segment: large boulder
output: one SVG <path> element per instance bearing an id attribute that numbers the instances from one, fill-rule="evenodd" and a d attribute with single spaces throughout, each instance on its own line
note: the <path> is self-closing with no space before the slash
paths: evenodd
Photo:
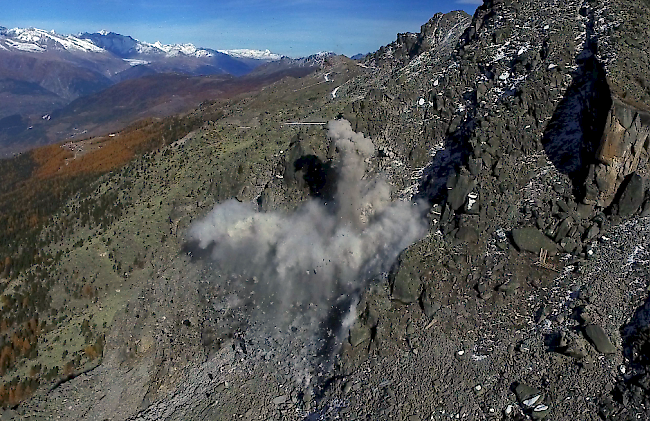
<path id="1" fill-rule="evenodd" d="M 605 354 L 612 354 L 617 352 L 616 347 L 612 343 L 609 337 L 603 328 L 597 325 L 591 324 L 585 327 L 584 334 L 599 352 Z"/>
<path id="2" fill-rule="evenodd" d="M 449 187 L 447 202 L 452 210 L 457 211 L 464 205 L 468 195 L 476 186 L 476 182 L 467 174 L 462 174 L 460 175 L 450 177 L 448 184 L 448 189 Z"/>
<path id="3" fill-rule="evenodd" d="M 595 157 L 597 162 L 591 167 L 586 181 L 584 203 L 591 205 L 597 205 L 603 207 L 609 207 L 613 202 L 619 190 L 631 174 L 647 170 L 650 157 L 650 144 L 647 140 L 650 135 L 650 115 L 646 112 L 638 109 L 615 98 L 614 102 L 606 121 L 603 134 Z M 636 211 L 638 207 L 631 212 L 620 216 L 629 216 Z M 625 203 L 631 206 L 636 202 Z"/>
<path id="4" fill-rule="evenodd" d="M 422 282 L 420 276 L 421 269 L 417 265 L 410 261 L 405 261 L 400 267 L 394 278 L 392 288 L 392 298 L 406 304 L 418 301 L 422 290 Z"/>
<path id="5" fill-rule="evenodd" d="M 557 244 L 537 229 L 532 227 L 528 227 L 512 230 L 512 237 L 515 244 L 519 250 L 532 252 L 536 254 L 540 253 L 541 249 L 547 250 L 550 255 L 556 254 L 558 248 Z"/>
<path id="6" fill-rule="evenodd" d="M 636 213 L 642 205 L 644 200 L 645 184 L 643 177 L 635 173 L 629 177 L 628 181 L 623 190 L 618 203 L 619 210 L 618 212 L 621 217 L 629 217 Z"/>

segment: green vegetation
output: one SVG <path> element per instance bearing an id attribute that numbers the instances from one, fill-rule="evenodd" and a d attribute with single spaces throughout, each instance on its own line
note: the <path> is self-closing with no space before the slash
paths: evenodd
<path id="1" fill-rule="evenodd" d="M 47 345 L 44 338 L 48 333 L 60 330 L 69 320 L 57 314 L 73 306 L 85 308 L 99 299 L 100 287 L 92 276 L 89 280 L 77 270 L 71 273 L 64 266 L 70 258 L 71 250 L 87 248 L 99 234 L 109 234 L 109 228 L 122 216 L 137 197 L 133 191 L 137 180 L 144 176 L 156 151 L 221 115 L 218 110 L 155 121 L 144 121 L 127 128 L 118 137 L 84 141 L 86 145 L 94 146 L 88 153 L 77 159 L 60 145 L 48 146 L 0 163 L 3 180 L 0 189 L 0 406 L 13 406 L 32 394 L 42 381 L 53 381 L 73 374 L 84 362 L 101 358 L 105 338 L 88 319 L 84 319 L 78 333 L 83 341 L 62 342 L 66 347 L 79 346 L 72 360 L 62 363 L 68 355 L 59 353 L 59 362 L 47 367 L 39 362 L 26 369 L 29 361 L 37 361 L 40 353 L 48 355 L 53 345 Z M 119 260 L 117 247 L 108 253 L 112 266 L 110 272 L 119 274 L 128 266 L 128 272 L 144 267 L 144 255 L 137 254 L 127 263 L 126 256 Z M 52 297 L 56 288 L 61 288 L 67 298 L 53 306 Z M 102 237 L 106 248 L 112 245 L 113 237 Z M 112 188 L 101 187 L 108 177 Z M 74 244 L 67 244 L 66 239 L 75 237 Z M 128 165 L 135 159 L 136 165 Z"/>
<path id="2" fill-rule="evenodd" d="M 123 312 L 139 297 L 140 289 L 164 271 L 165 265 L 181 252 L 179 242 L 194 217 L 208 211 L 216 202 L 232 198 L 249 201 L 259 196 L 269 179 L 273 180 L 293 139 L 320 139 L 314 145 L 321 145 L 326 131 L 322 126 L 299 127 L 281 125 L 288 121 L 326 121 L 338 116 L 341 105 L 329 102 L 332 83 L 322 83 L 322 78 L 284 79 L 252 97 L 237 100 L 221 109 L 219 104 L 206 104 L 186 116 L 139 123 L 113 137 L 90 139 L 77 143 L 84 150 L 75 156 L 72 149 L 54 145 L 20 157 L 23 161 L 10 164 L 11 182 L 0 193 L 0 255 L 5 278 L 0 283 L 0 318 L 3 322 L 1 342 L 4 352 L 0 405 L 10 406 L 29 396 L 38 386 L 71 378 L 101 361 L 105 338 L 118 312 Z M 286 206 L 295 206 L 303 197 L 287 191 Z M 358 70 L 354 67 L 336 82 L 343 83 Z M 309 97 L 321 98 L 321 103 L 304 101 Z M 324 157 L 328 151 L 318 150 Z"/>

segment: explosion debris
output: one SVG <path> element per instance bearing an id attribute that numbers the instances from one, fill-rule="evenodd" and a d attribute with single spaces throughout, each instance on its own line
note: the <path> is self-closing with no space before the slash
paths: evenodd
<path id="1" fill-rule="evenodd" d="M 221 272 L 237 274 L 255 281 L 247 282 L 246 295 L 254 310 L 251 319 L 263 318 L 275 326 L 287 326 L 295 322 L 295 317 L 308 318 L 310 343 L 319 338 L 319 350 L 315 352 L 326 359 L 335 350 L 354 319 L 354 309 L 360 293 L 369 282 L 389 270 L 401 251 L 425 235 L 427 231 L 424 205 L 402 201 L 390 202 L 390 186 L 384 180 L 366 175 L 366 160 L 374 156 L 375 148 L 371 140 L 352 130 L 349 121 L 339 120 L 328 123 L 328 136 L 339 153 L 335 202 L 328 205 L 314 198 L 292 213 L 258 212 L 253 204 L 232 200 L 219 204 L 204 218 L 190 228 L 189 237 L 199 248 L 205 250 Z"/>

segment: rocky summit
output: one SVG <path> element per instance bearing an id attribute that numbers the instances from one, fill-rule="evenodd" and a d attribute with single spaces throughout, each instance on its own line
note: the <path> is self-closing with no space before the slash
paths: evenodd
<path id="1" fill-rule="evenodd" d="M 650 2 L 646 0 L 485 0 L 472 17 L 462 12 L 435 15 L 418 34 L 400 34 L 395 42 L 357 61 L 334 55 L 320 56 L 317 72 L 279 81 L 257 92 L 193 110 L 193 118 L 210 115 L 202 126 L 102 176 L 68 202 L 37 235 L 48 256 L 20 271 L 13 269 L 21 248 L 4 265 L 2 320 L 24 321 L 24 336 L 10 336 L 17 323 L 2 325 L 3 419 L 138 420 L 330 420 L 629 420 L 650 419 L 650 161 Z M 34 278 L 45 279 L 46 293 L 35 287 Z M 40 295 L 33 305 L 27 296 L 32 289 Z"/>

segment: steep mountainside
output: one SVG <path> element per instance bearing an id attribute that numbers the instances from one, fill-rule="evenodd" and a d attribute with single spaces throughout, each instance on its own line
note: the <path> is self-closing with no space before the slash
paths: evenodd
<path id="1" fill-rule="evenodd" d="M 418 34 L 404 35 L 359 63 L 340 57 L 321 57 L 324 68 L 302 79 L 285 79 L 250 96 L 197 109 L 194 114 L 213 113 L 210 123 L 98 180 L 69 202 L 37 236 L 43 245 L 32 267 L 14 270 L 12 264 L 25 250 L 18 248 L 5 258 L 2 317 L 2 400 L 9 407 L 36 390 L 34 397 L 5 412 L 6 418 L 57 419 L 201 420 L 250 419 L 317 420 L 333 419 L 626 420 L 649 418 L 648 317 L 650 210 L 650 97 L 648 91 L 650 4 L 645 0 L 486 0 L 471 19 L 459 12 L 435 16 Z M 12 161 L 13 174 L 29 170 L 28 162 Z"/>

